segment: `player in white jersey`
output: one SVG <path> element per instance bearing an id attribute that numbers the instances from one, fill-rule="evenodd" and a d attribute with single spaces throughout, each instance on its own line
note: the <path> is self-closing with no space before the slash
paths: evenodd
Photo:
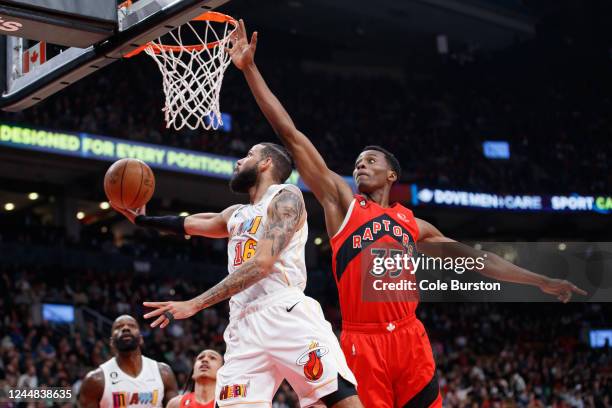
<path id="1" fill-rule="evenodd" d="M 144 302 L 145 306 L 156 308 L 144 318 L 156 317 L 151 327 L 165 327 L 174 319 L 185 319 L 204 309 L 230 297 L 230 322 L 224 334 L 226 344 L 225 365 L 218 371 L 216 399 L 220 407 L 246 404 L 250 407 L 270 407 L 272 399 L 283 379 L 287 380 L 299 396 L 301 406 L 361 407 L 355 388 L 355 379 L 346 362 L 337 340 L 318 303 L 302 293 L 307 282 L 304 251 L 308 233 L 304 203 L 300 190 L 293 185 L 281 184 L 291 175 L 292 161 L 284 147 L 269 142 L 252 146 L 245 158 L 238 160 L 230 185 L 231 191 L 249 194 L 250 204 L 232 206 L 217 214 L 198 214 L 186 217 L 151 217 L 144 215 L 144 208 L 133 211 L 117 209 L 138 225 L 183 234 L 220 238 L 228 237 L 228 276 L 218 284 L 194 299 L 181 302 Z"/>
<path id="2" fill-rule="evenodd" d="M 79 406 L 85 408 L 93 407 L 108 408 L 119 408 L 136 407 L 140 408 L 165 406 L 167 402 L 178 394 L 178 388 L 174 374 L 168 365 L 150 359 L 142 355 L 141 350 L 143 339 L 137 322 L 131 315 L 121 315 L 113 322 L 110 342 L 115 356 L 96 369 L 88 373 L 82 383 L 79 394 Z"/>

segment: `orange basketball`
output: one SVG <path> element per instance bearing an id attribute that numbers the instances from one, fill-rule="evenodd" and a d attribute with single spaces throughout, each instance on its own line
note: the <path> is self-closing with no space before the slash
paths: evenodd
<path id="1" fill-rule="evenodd" d="M 141 160 L 129 158 L 124 158 L 113 163 L 107 171 L 104 180 L 104 189 L 108 200 L 118 207 L 123 208 L 135 209 L 144 206 L 151 198 L 155 188 L 155 180 L 154 175 L 150 167 Z"/>

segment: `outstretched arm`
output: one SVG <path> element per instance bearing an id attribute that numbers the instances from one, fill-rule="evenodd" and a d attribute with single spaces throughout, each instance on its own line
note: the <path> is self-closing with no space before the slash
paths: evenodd
<path id="1" fill-rule="evenodd" d="M 144 206 L 135 210 L 129 209 L 123 209 L 115 206 L 111 203 L 114 209 L 125 216 L 131 222 L 137 225 L 158 230 L 162 232 L 185 235 L 200 236 L 211 238 L 225 238 L 228 236 L 227 227 L 227 221 L 232 214 L 239 205 L 234 205 L 227 208 L 220 213 L 202 213 L 190 215 L 185 217 L 181 216 L 167 216 L 155 217 L 146 215 L 146 210 Z"/>
<path id="2" fill-rule="evenodd" d="M 555 296 L 561 301 L 565 303 L 571 299 L 573 292 L 582 295 L 588 295 L 585 291 L 577 287 L 569 281 L 550 278 L 527 270 L 511 263 L 491 252 L 478 250 L 467 245 L 462 244 L 445 236 L 433 225 L 421 219 L 416 218 L 419 231 L 419 242 L 426 243 L 456 243 L 452 245 L 447 246 L 437 245 L 422 245 L 418 249 L 430 256 L 443 257 L 447 256 L 456 257 L 469 257 L 476 258 L 486 256 L 485 268 L 477 271 L 483 275 L 497 280 L 530 285 L 539 287 L 544 292 Z"/>
<path id="3" fill-rule="evenodd" d="M 290 188 L 280 191 L 271 202 L 268 208 L 268 217 L 263 237 L 257 244 L 255 255 L 247 262 L 216 285 L 198 296 L 188 301 L 178 302 L 143 302 L 144 306 L 157 309 L 144 315 L 146 319 L 158 317 L 150 326 L 155 327 L 160 325 L 161 329 L 171 323 L 164 313 L 169 311 L 175 319 L 185 319 L 204 309 L 222 301 L 244 290 L 264 278 L 272 272 L 273 266 L 282 251 L 287 245 L 296 231 L 305 223 L 305 210 L 302 195 Z"/>
<path id="4" fill-rule="evenodd" d="M 239 26 L 231 38 L 232 46 L 228 51 L 235 66 L 242 71 L 260 109 L 276 133 L 293 156 L 297 169 L 305 183 L 323 205 L 330 204 L 339 206 L 343 217 L 352 199 L 352 191 L 349 185 L 337 174 L 328 168 L 323 158 L 309 139 L 297 129 L 292 119 L 279 101 L 269 88 L 254 62 L 254 57 L 257 41 L 257 32 L 254 32 L 249 44 L 243 20 L 240 20 Z"/>

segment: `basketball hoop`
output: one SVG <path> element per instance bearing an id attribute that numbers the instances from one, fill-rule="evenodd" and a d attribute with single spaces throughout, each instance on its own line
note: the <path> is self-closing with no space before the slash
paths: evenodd
<path id="1" fill-rule="evenodd" d="M 185 126 L 194 130 L 200 127 L 207 129 L 216 129 L 223 124 L 219 104 L 219 98 L 224 73 L 231 60 L 230 55 L 224 51 L 231 35 L 237 27 L 237 21 L 231 17 L 217 12 L 207 12 L 166 34 L 166 44 L 162 43 L 161 37 L 123 56 L 129 58 L 143 51 L 155 60 L 162 74 L 165 99 L 164 113 L 167 127 L 173 126 L 177 131 Z M 196 30 L 193 23 L 198 23 L 206 28 Z M 192 41 L 197 44 L 188 45 L 183 42 Z M 167 44 L 170 40 L 174 44 Z"/>

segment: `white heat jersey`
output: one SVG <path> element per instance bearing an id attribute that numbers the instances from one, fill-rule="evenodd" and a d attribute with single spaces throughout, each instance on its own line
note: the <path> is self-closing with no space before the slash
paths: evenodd
<path id="1" fill-rule="evenodd" d="M 274 265 L 272 272 L 266 277 L 245 290 L 233 296 L 230 300 L 230 316 L 233 316 L 250 303 L 264 296 L 289 287 L 295 287 L 303 291 L 306 285 L 307 275 L 304 250 L 308 234 L 307 222 L 296 232 Z M 273 198 L 283 189 L 291 189 L 301 196 L 301 192 L 295 185 L 287 184 L 279 184 L 270 186 L 259 202 L 238 207 L 231 216 L 227 225 L 229 234 L 228 251 L 228 273 L 232 273 L 255 254 L 257 243 L 263 235 L 267 221 L 267 213 L 268 207 Z"/>
<path id="2" fill-rule="evenodd" d="M 123 372 L 119 367 L 115 357 L 114 357 L 101 365 L 104 375 L 105 382 L 103 396 L 100 402 L 100 408 L 128 408 L 162 407 L 164 395 L 164 387 L 163 383 L 157 362 L 142 355 L 142 369 L 138 377 L 133 377 Z"/>

